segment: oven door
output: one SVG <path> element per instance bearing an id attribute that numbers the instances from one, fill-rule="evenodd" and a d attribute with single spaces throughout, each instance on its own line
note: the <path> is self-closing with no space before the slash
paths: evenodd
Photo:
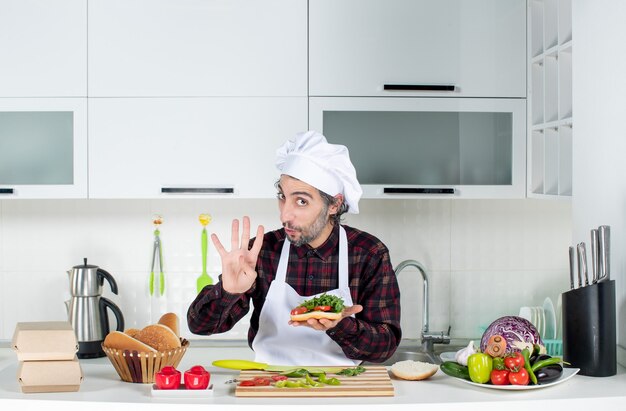
<path id="1" fill-rule="evenodd" d="M 526 99 L 442 98 L 385 98 L 315 97 L 309 99 L 309 128 L 323 133 L 330 143 L 347 145 L 366 198 L 524 198 L 526 189 Z"/>

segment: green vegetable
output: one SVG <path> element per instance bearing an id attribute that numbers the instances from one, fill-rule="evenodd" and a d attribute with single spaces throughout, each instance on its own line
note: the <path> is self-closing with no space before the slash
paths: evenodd
<path id="1" fill-rule="evenodd" d="M 468 367 L 460 364 L 454 361 L 448 361 L 441 363 L 440 368 L 445 374 L 453 377 L 465 379 L 470 381 L 470 377 Z"/>
<path id="2" fill-rule="evenodd" d="M 308 370 L 303 368 L 299 369 L 293 370 L 286 374 L 282 374 L 284 375 L 291 378 L 301 378 L 309 374 Z"/>
<path id="3" fill-rule="evenodd" d="M 358 366 L 354 368 L 348 368 L 344 369 L 337 373 L 338 375 L 355 376 L 360 374 L 366 371 L 365 367 L 360 366 Z"/>
<path id="4" fill-rule="evenodd" d="M 340 385 L 341 383 L 338 379 L 334 377 L 330 378 L 326 378 L 326 374 L 324 373 L 322 373 L 317 376 L 317 377 L 319 381 L 320 382 L 324 384 L 331 385 Z"/>
<path id="5" fill-rule="evenodd" d="M 331 306 L 331 311 L 336 313 L 341 312 L 344 308 L 344 302 L 342 298 L 324 293 L 324 294 L 305 301 L 298 306 L 307 308 L 308 312 L 319 306 Z"/>
<path id="6" fill-rule="evenodd" d="M 530 379 L 532 383 L 536 385 L 537 384 L 537 380 L 536 376 L 533 371 L 530 362 L 530 352 L 528 348 L 524 348 L 522 351 L 522 354 L 524 358 L 524 367 L 528 373 Z"/>
<path id="7" fill-rule="evenodd" d="M 504 358 L 502 357 L 494 357 L 493 360 L 493 369 L 496 370 L 505 370 L 506 368 L 504 364 Z"/>
<path id="8" fill-rule="evenodd" d="M 486 354 L 482 353 L 476 353 L 468 356 L 468 367 L 470 379 L 474 382 L 482 384 L 486 383 L 490 380 L 490 376 L 493 366 L 493 362 L 492 357 Z"/>
<path id="9" fill-rule="evenodd" d="M 539 360 L 533 364 L 531 368 L 533 372 L 538 370 L 546 366 L 556 364 L 560 364 L 562 360 L 558 357 L 551 357 L 541 360 Z"/>

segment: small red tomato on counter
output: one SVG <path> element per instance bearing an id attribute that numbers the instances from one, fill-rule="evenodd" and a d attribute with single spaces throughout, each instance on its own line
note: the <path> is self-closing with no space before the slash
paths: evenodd
<path id="1" fill-rule="evenodd" d="M 178 389 L 180 385 L 181 381 L 181 373 L 172 366 L 165 366 L 160 371 L 156 372 L 154 377 L 155 383 L 158 389 Z"/>
<path id="2" fill-rule="evenodd" d="M 510 384 L 509 379 L 509 375 L 510 371 L 503 369 L 504 370 L 493 369 L 491 372 L 490 376 L 490 380 L 491 384 L 496 385 L 508 385 Z"/>
<path id="3" fill-rule="evenodd" d="M 524 368 L 525 360 L 524 362 L 524 357 L 522 353 L 518 351 L 510 354 L 504 357 L 504 364 L 506 368 L 512 371 L 518 369 Z"/>
<path id="4" fill-rule="evenodd" d="M 187 389 L 205 389 L 208 387 L 210 380 L 210 373 L 202 366 L 197 365 L 192 367 L 184 373 L 184 382 Z"/>
<path id="5" fill-rule="evenodd" d="M 519 371 L 515 372 L 511 371 L 508 376 L 509 382 L 513 385 L 528 385 L 529 383 L 529 375 L 526 369 L 522 367 Z"/>

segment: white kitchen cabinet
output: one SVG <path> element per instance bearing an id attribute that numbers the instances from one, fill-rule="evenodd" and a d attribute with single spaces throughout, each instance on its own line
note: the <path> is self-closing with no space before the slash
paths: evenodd
<path id="1" fill-rule="evenodd" d="M 84 97 L 87 93 L 87 0 L 0 0 L 0 97 Z"/>
<path id="2" fill-rule="evenodd" d="M 274 165 L 276 148 L 299 131 L 307 130 L 307 98 L 301 97 L 259 98 L 234 98 L 92 98 L 89 105 L 90 198 L 196 198 L 209 196 L 213 198 L 273 198 L 275 194 L 274 183 L 279 176 Z"/>
<path id="3" fill-rule="evenodd" d="M 530 198 L 571 198 L 573 188 L 572 173 L 573 120 L 572 83 L 572 0 L 531 0 L 528 5 L 529 9 L 528 91 L 529 107 L 528 182 L 527 192 Z"/>
<path id="4" fill-rule="evenodd" d="M 89 95 L 95 97 L 116 97 L 139 96 L 161 97 L 218 96 L 307 96 L 307 0 L 89 0 Z"/>
<path id="5" fill-rule="evenodd" d="M 87 98 L 0 98 L 0 199 L 87 198 Z"/>
<path id="6" fill-rule="evenodd" d="M 343 0 L 310 0 L 309 5 L 310 96 L 442 96 L 465 97 L 526 97 L 526 0 Z M 453 90 L 432 90 L 432 86 L 453 86 Z M 385 90 L 385 85 L 400 86 L 401 90 Z"/>

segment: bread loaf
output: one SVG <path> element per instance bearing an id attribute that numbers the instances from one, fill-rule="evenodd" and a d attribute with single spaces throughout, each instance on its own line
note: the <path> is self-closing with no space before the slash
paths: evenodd
<path id="1" fill-rule="evenodd" d="M 124 333 L 134 338 L 141 330 L 140 330 L 136 328 L 130 328 L 125 330 L 124 329 Z"/>
<path id="2" fill-rule="evenodd" d="M 406 380 L 421 380 L 426 379 L 435 374 L 439 367 L 435 364 L 424 362 L 408 360 L 400 361 L 392 365 L 391 370 L 392 374 L 397 377 Z"/>
<path id="3" fill-rule="evenodd" d="M 111 331 L 105 338 L 103 344 L 105 347 L 120 350 L 125 350 L 143 352 L 156 352 L 156 349 L 136 339 L 125 333 L 118 331 Z"/>
<path id="4" fill-rule="evenodd" d="M 164 325 L 168 327 L 175 333 L 177 337 L 180 337 L 179 326 L 179 320 L 178 316 L 174 313 L 166 313 L 159 319 L 158 324 L 160 324 Z"/>
<path id="5" fill-rule="evenodd" d="M 152 347 L 158 351 L 165 351 L 176 348 L 181 347 L 181 342 L 179 337 L 167 326 L 160 324 L 156 324 L 152 325 L 145 326 L 136 336 L 136 339 Z"/>

